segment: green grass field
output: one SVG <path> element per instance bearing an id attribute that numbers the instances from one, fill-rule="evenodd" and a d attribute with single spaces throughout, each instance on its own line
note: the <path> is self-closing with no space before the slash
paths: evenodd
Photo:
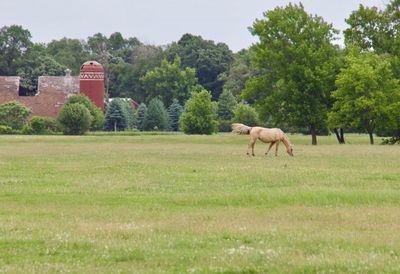
<path id="1" fill-rule="evenodd" d="M 400 273 L 400 146 L 368 145 L 368 136 L 348 134 L 347 140 L 350 144 L 338 145 L 334 136 L 319 137 L 319 146 L 313 147 L 309 136 L 289 136 L 295 147 L 295 157 L 289 157 L 281 144 L 279 156 L 263 156 L 267 146 L 258 142 L 255 147 L 256 157 L 245 156 L 248 137 L 226 134 L 210 136 L 160 135 L 67 137 L 63 136 L 0 136 L 0 273 L 53 273 L 57 272 L 96 273 Z"/>

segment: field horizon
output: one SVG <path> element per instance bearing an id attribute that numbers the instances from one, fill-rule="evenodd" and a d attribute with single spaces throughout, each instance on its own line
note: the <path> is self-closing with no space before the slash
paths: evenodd
<path id="1" fill-rule="evenodd" d="M 289 157 L 281 143 L 278 157 L 264 154 L 268 146 L 258 141 L 255 146 L 255 157 L 245 155 L 249 137 L 230 134 L 202 135 L 165 134 L 161 135 L 115 136 L 105 135 L 71 136 L 0 136 L 0 273 L 52 273 L 57 272 L 102 273 L 381 273 L 400 273 L 400 163 L 400 146 L 369 145 L 368 135 L 346 134 L 346 145 L 338 145 L 335 136 L 318 136 L 318 146 L 312 146 L 310 136 L 288 135 L 294 146 L 295 157 Z"/>

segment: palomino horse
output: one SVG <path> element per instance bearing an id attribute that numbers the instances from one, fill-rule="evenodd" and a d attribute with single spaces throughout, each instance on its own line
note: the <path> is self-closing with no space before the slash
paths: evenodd
<path id="1" fill-rule="evenodd" d="M 248 134 L 250 135 L 250 142 L 247 151 L 247 155 L 249 155 L 249 149 L 252 148 L 252 154 L 254 157 L 254 147 L 255 143 L 258 139 L 265 143 L 271 143 L 266 153 L 265 152 L 266 156 L 274 144 L 276 145 L 275 156 L 277 156 L 279 144 L 282 141 L 286 147 L 287 153 L 291 156 L 293 156 L 293 148 L 289 141 L 288 137 L 284 133 L 281 129 L 277 128 L 250 127 L 243 124 L 238 123 L 234 123 L 232 126 L 232 131 L 239 134 L 243 135 Z"/>

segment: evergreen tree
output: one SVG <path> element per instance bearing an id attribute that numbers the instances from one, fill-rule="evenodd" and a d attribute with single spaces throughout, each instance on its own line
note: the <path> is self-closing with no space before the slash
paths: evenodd
<path id="1" fill-rule="evenodd" d="M 124 130 L 127 128 L 127 124 L 128 120 L 127 115 L 124 109 L 124 106 L 122 100 L 118 99 L 113 99 L 109 104 L 105 117 L 105 130 L 110 131 L 117 131 Z"/>
<path id="2" fill-rule="evenodd" d="M 141 103 L 138 108 L 136 112 L 137 120 L 137 128 L 140 130 L 144 130 L 144 122 L 145 116 L 147 112 L 147 108 L 146 104 L 142 103 Z"/>
<path id="3" fill-rule="evenodd" d="M 237 105 L 236 99 L 233 95 L 230 90 L 224 90 L 220 96 L 219 98 L 218 105 L 218 114 L 220 131 L 230 131 L 230 126 L 231 120 L 234 114 L 234 110 Z"/>
<path id="4" fill-rule="evenodd" d="M 169 120 L 168 113 L 164 106 L 163 102 L 159 99 L 158 98 L 154 98 L 149 102 L 149 106 L 145 115 L 144 122 L 144 130 L 168 130 L 169 128 Z"/>
<path id="5" fill-rule="evenodd" d="M 178 131 L 179 129 L 179 120 L 182 113 L 184 109 L 183 108 L 179 103 L 180 102 L 176 99 L 173 99 L 173 101 L 171 105 L 169 107 L 168 111 L 170 119 L 171 126 L 171 130 L 174 131 Z"/>

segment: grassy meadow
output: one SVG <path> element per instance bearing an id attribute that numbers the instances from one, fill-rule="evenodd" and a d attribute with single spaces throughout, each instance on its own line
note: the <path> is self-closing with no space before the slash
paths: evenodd
<path id="1" fill-rule="evenodd" d="M 167 135 L 111 136 L 0 136 L 0 273 L 57 273 L 62 272 L 85 273 L 400 273 L 400 146 L 369 145 L 367 135 L 346 135 L 348 145 L 338 145 L 334 136 L 319 137 L 319 146 L 311 146 L 310 136 L 288 136 L 295 145 L 295 157 L 289 157 L 281 143 L 279 157 L 264 154 L 267 146 L 258 142 L 255 147 L 256 157 L 245 156 L 249 136 L 226 134 L 207 136 Z"/>

